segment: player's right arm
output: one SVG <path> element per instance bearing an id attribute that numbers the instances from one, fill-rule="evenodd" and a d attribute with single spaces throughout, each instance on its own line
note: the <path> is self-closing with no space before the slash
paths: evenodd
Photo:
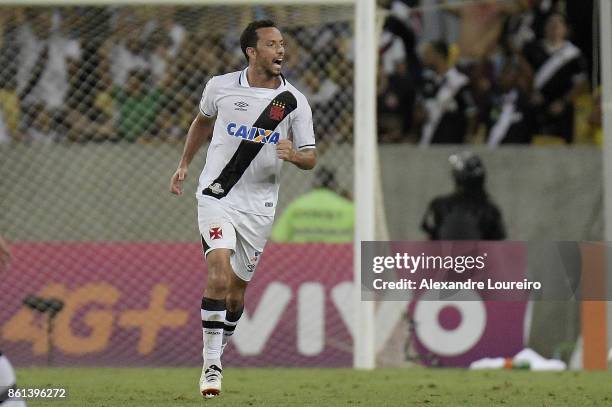
<path id="1" fill-rule="evenodd" d="M 171 178 L 170 191 L 177 195 L 181 195 L 183 191 L 183 183 L 186 178 L 189 165 L 200 148 L 212 132 L 217 109 L 216 99 L 217 93 L 217 89 L 215 76 L 206 83 L 199 106 L 199 113 L 190 126 L 182 155 L 177 169 Z"/>
<path id="2" fill-rule="evenodd" d="M 204 143 L 209 137 L 212 131 L 214 123 L 214 117 L 208 117 L 200 112 L 196 117 L 190 126 L 180 161 L 178 166 L 171 179 L 170 188 L 170 192 L 177 195 L 181 195 L 183 191 L 183 183 L 187 176 L 188 171 L 188 167 L 196 154 Z"/>

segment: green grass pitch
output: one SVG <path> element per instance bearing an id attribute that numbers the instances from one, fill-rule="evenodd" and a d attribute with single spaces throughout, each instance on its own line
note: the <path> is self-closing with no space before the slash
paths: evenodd
<path id="1" fill-rule="evenodd" d="M 336 406 L 498 406 L 551 406 L 612 406 L 612 372 L 579 372 L 537 373 L 526 371 L 482 371 L 474 372 L 456 369 L 379 369 L 370 372 L 347 369 L 251 369 L 230 367 L 224 370 L 223 394 L 215 399 L 205 400 L 199 395 L 196 383 L 199 377 L 200 370 L 189 368 L 31 368 L 18 370 L 19 387 L 65 387 L 69 395 L 64 401 L 30 400 L 28 406 L 78 407 L 201 406 L 315 406 L 319 407 Z"/>

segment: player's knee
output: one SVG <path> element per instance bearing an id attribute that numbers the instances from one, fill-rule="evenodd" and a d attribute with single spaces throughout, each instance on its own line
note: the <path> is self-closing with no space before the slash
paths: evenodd
<path id="1" fill-rule="evenodd" d="M 226 307 L 228 311 L 232 312 L 236 312 L 242 309 L 244 302 L 244 298 L 242 293 L 234 293 L 230 291 L 226 297 Z"/>
<path id="2" fill-rule="evenodd" d="M 225 297 L 229 289 L 229 279 L 226 273 L 227 271 L 222 269 L 218 269 L 214 270 L 209 267 L 209 273 L 207 279 L 207 283 L 206 288 L 213 298 Z"/>
<path id="3" fill-rule="evenodd" d="M 229 262 L 219 261 L 209 261 L 208 268 L 208 272 L 206 288 L 207 295 L 213 298 L 222 298 L 226 296 L 230 287 L 230 283 L 231 267 Z"/>

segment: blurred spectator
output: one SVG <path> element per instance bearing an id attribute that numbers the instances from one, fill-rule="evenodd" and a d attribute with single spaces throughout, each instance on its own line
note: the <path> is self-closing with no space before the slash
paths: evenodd
<path id="1" fill-rule="evenodd" d="M 117 16 L 113 36 L 108 40 L 112 43 L 110 56 L 111 62 L 111 71 L 114 84 L 121 86 L 125 85 L 131 72 L 138 70 L 144 71 L 150 69 L 150 65 L 143 45 L 143 21 L 130 9 L 126 9 Z"/>
<path id="2" fill-rule="evenodd" d="M 579 93 L 585 89 L 587 77 L 585 63 L 580 50 L 567 40 L 568 30 L 564 17 L 558 13 L 550 15 L 546 22 L 544 39 L 531 44 L 525 47 L 524 52 L 525 57 L 534 71 L 534 101 L 538 109 L 539 132 L 545 135 L 559 137 L 567 143 L 573 142 L 574 116 L 574 102 Z"/>
<path id="3" fill-rule="evenodd" d="M 476 108 L 469 87 L 469 78 L 448 63 L 449 52 L 448 45 L 442 41 L 436 41 L 425 45 L 423 52 L 423 64 L 428 68 L 424 73 L 424 84 L 421 98 L 425 111 L 426 118 L 421 133 L 420 145 L 424 146 L 433 143 L 463 143 L 466 139 L 466 135 L 474 133 Z"/>
<path id="4" fill-rule="evenodd" d="M 164 13 L 146 22 L 141 35 L 146 39 L 143 42 L 144 56 L 149 64 L 156 85 L 161 85 L 166 79 L 170 71 L 169 67 L 173 61 L 177 58 L 185 42 L 187 35 L 186 29 L 174 19 L 175 11 L 171 8 L 166 8 Z"/>
<path id="5" fill-rule="evenodd" d="M 185 102 L 184 98 L 179 100 L 177 95 L 186 96 L 189 103 L 190 109 L 187 113 L 192 119 L 192 112 L 193 106 L 197 106 L 203 90 L 203 86 L 210 77 L 227 68 L 224 64 L 220 57 L 225 53 L 215 45 L 220 40 L 219 36 L 198 32 L 197 33 L 189 34 L 185 44 L 181 49 L 176 60 L 173 60 L 168 69 L 166 80 L 163 85 L 167 93 L 176 101 Z"/>
<path id="6" fill-rule="evenodd" d="M 16 43 L 16 38 L 17 30 L 23 19 L 23 13 L 21 8 L 13 8 L 5 7 L 0 14 L 0 49 L 3 51 L 1 55 L 2 68 L 1 72 L 3 77 L 8 73 L 15 75 L 17 67 L 16 57 L 17 57 L 19 50 Z M 10 48 L 12 50 L 7 52 Z"/>
<path id="7" fill-rule="evenodd" d="M 504 27 L 504 23 L 510 16 L 519 12 L 526 7 L 526 0 L 508 0 L 500 2 L 495 0 L 485 0 L 461 5 L 446 2 L 448 12 L 459 19 L 459 30 L 457 42 L 457 68 L 468 77 L 476 110 L 479 114 L 478 121 L 483 124 L 487 124 L 488 103 L 490 103 L 491 95 L 496 85 L 497 68 L 503 63 L 504 55 L 501 51 L 500 44 Z"/>
<path id="8" fill-rule="evenodd" d="M 518 78 L 520 74 L 520 69 L 517 63 L 509 61 L 503 68 L 501 73 L 498 90 L 493 94 L 487 122 L 488 134 L 487 143 L 490 148 L 500 144 L 517 143 L 530 143 L 532 138 L 535 127 L 535 117 L 533 113 L 533 108 L 529 101 L 529 97 L 518 85 Z"/>
<path id="9" fill-rule="evenodd" d="M 343 112 L 352 107 L 352 98 L 347 96 L 347 90 L 352 87 L 351 78 L 346 76 L 350 71 L 351 64 L 342 33 L 349 29 L 344 22 L 335 24 L 325 24 L 318 29 L 314 27 L 301 27 L 289 35 L 287 45 L 285 49 L 288 59 L 287 74 L 293 76 L 298 84 L 300 89 L 308 99 L 313 111 L 313 121 L 318 135 L 319 147 L 325 149 L 328 145 L 342 142 L 347 140 L 347 134 L 340 131 L 344 117 Z M 312 69 L 313 58 L 317 60 L 320 69 Z"/>
<path id="10" fill-rule="evenodd" d="M 43 103 L 28 106 L 29 111 L 25 111 L 32 119 L 30 124 L 25 129 L 25 140 L 29 142 L 51 142 L 60 140 L 60 135 L 56 129 L 54 121 L 54 113 L 48 110 Z"/>
<path id="11" fill-rule="evenodd" d="M 106 135 L 102 130 L 105 122 L 95 107 L 99 92 L 105 85 L 105 77 L 109 77 L 110 64 L 108 59 L 109 47 L 106 43 L 110 35 L 110 26 L 111 14 L 107 8 L 78 7 L 62 9 L 63 17 L 70 26 L 73 32 L 78 35 L 82 43 L 82 51 L 79 63 L 70 67 L 69 80 L 70 84 L 66 102 L 66 110 L 61 131 L 68 133 L 68 138 L 72 141 L 84 141 L 105 139 Z"/>
<path id="12" fill-rule="evenodd" d="M 414 105 L 414 88 L 407 74 L 407 68 L 405 63 L 398 62 L 395 73 L 387 77 L 379 69 L 378 99 L 377 103 L 378 115 L 378 133 L 379 141 L 384 142 L 399 142 L 404 140 L 408 135 L 412 122 L 412 113 Z"/>
<path id="13" fill-rule="evenodd" d="M 391 2 L 390 14 L 385 21 L 381 37 L 380 56 L 382 63 L 379 69 L 383 76 L 379 76 L 378 112 L 379 116 L 379 140 L 383 142 L 387 141 L 396 142 L 406 139 L 413 125 L 413 114 L 416 97 L 416 91 L 422 77 L 422 66 L 416 50 L 416 37 L 411 27 L 410 11 L 413 1 L 396 1 Z"/>
<path id="14" fill-rule="evenodd" d="M 180 127 L 185 130 L 183 138 L 192 121 L 194 109 L 198 104 L 203 91 L 203 87 L 209 78 L 230 66 L 243 68 L 244 55 L 240 57 L 237 63 L 233 60 L 235 55 L 219 48 L 220 35 L 208 34 L 198 31 L 188 34 L 185 44 L 181 48 L 176 60 L 173 60 L 169 67 L 169 71 L 163 89 L 167 101 L 177 105 L 176 119 L 180 121 Z"/>
<path id="15" fill-rule="evenodd" d="M 177 106 L 173 104 L 166 104 L 159 112 L 156 119 L 155 124 L 152 128 L 148 136 L 146 136 L 144 140 L 151 140 L 166 141 L 175 143 L 179 143 L 187 132 L 188 130 L 182 122 Z"/>
<path id="16" fill-rule="evenodd" d="M 167 38 L 167 52 L 170 58 L 176 58 L 186 40 L 187 32 L 184 26 L 177 21 L 175 17 L 176 11 L 168 7 L 164 9 L 165 12 L 158 15 L 155 19 L 148 22 L 145 28 L 145 31 L 149 31 L 149 41 L 153 38 Z"/>
<path id="17" fill-rule="evenodd" d="M 335 107 L 341 89 L 330 76 L 324 75 L 322 80 L 317 72 L 309 71 L 304 72 L 301 83 L 301 88 L 303 93 L 309 101 L 313 114 L 313 123 L 332 123 L 337 114 Z M 327 142 L 331 141 L 338 142 L 337 134 L 318 134 L 320 141 Z"/>
<path id="18" fill-rule="evenodd" d="M 353 97 L 352 93 L 353 85 L 353 64 L 350 59 L 350 54 L 352 47 L 350 40 L 339 31 L 330 45 L 329 51 L 329 58 L 325 68 L 328 76 L 338 87 L 336 95 L 331 107 L 332 108 L 325 117 L 326 122 L 319 123 L 315 123 L 315 131 L 317 134 L 329 132 L 334 134 L 333 141 L 336 143 L 350 143 L 352 139 L 352 127 L 353 119 L 352 115 L 353 107 Z M 341 24 L 337 28 L 339 30 L 350 29 Z M 324 147 L 322 143 L 320 147 Z"/>
<path id="19" fill-rule="evenodd" d="M 118 126 L 120 139 L 130 142 L 133 142 L 144 136 L 150 136 L 152 130 L 156 121 L 156 117 L 163 103 L 164 99 L 163 95 L 156 87 L 151 85 L 151 76 L 149 71 L 135 70 L 129 73 L 125 90 L 117 86 L 113 92 L 113 96 L 118 110 Z"/>
<path id="20" fill-rule="evenodd" d="M 479 125 L 488 123 L 488 115 L 497 89 L 497 81 L 493 69 L 493 65 L 488 61 L 481 61 L 470 65 L 468 70 L 462 71 L 470 78 L 470 88 L 477 114 L 477 120 Z M 476 126 L 477 130 L 483 126 Z"/>
<path id="21" fill-rule="evenodd" d="M 591 82 L 596 82 L 597 78 L 591 77 L 593 70 L 594 59 L 595 55 L 599 54 L 599 50 L 595 52 L 594 43 L 599 45 L 600 41 L 599 36 L 593 31 L 598 29 L 597 23 L 590 24 L 594 17 L 598 19 L 598 15 L 594 14 L 595 3 L 599 2 L 596 0 L 582 0 L 578 1 L 565 1 L 565 14 L 567 17 L 567 23 L 571 34 L 570 35 L 571 40 L 582 52 L 587 64 L 587 73 Z"/>
<path id="22" fill-rule="evenodd" d="M 307 70 L 307 61 L 300 57 L 300 55 L 305 55 L 308 51 L 301 47 L 299 43 L 290 32 L 282 35 L 285 42 L 285 49 L 286 51 L 283 62 L 283 75 L 285 75 L 287 79 L 291 81 L 300 82 L 302 74 Z M 338 55 L 339 58 L 342 55 Z"/>
<path id="23" fill-rule="evenodd" d="M 322 166 L 317 172 L 313 190 L 299 197 L 290 203 L 274 226 L 271 239 L 276 242 L 306 243 L 313 242 L 338 243 L 344 243 L 353 241 L 354 217 L 354 207 L 351 201 L 345 197 L 347 193 L 340 190 L 336 181 L 334 172 Z"/>
<path id="24" fill-rule="evenodd" d="M 66 116 L 68 138 L 72 141 L 115 141 L 119 139 L 119 133 L 114 129 L 115 107 L 113 96 L 113 86 L 109 67 L 110 65 L 107 48 L 100 48 L 96 59 L 98 63 L 94 70 L 89 76 L 97 79 L 86 96 L 81 90 L 82 83 L 79 75 L 74 75 L 67 104 L 68 110 Z"/>
<path id="25" fill-rule="evenodd" d="M 384 23 L 381 35 L 380 46 L 379 51 L 383 69 L 385 74 L 390 74 L 394 72 L 398 63 L 403 63 L 407 64 L 409 77 L 418 82 L 421 77 L 421 66 L 416 47 L 417 39 L 413 29 L 414 23 L 412 16 L 411 8 L 416 5 L 414 0 L 393 0 L 390 5 L 390 12 Z"/>
<path id="26" fill-rule="evenodd" d="M 319 110 L 325 110 L 328 104 L 332 103 L 340 89 L 338 85 L 327 75 L 322 79 L 320 77 L 316 72 L 308 71 L 304 73 L 303 85 L 305 85 L 304 92 L 308 99 L 310 104 L 314 106 L 319 106 Z"/>
<path id="27" fill-rule="evenodd" d="M 115 125 L 118 114 L 117 114 L 113 96 L 113 87 L 112 80 L 110 76 L 110 71 L 101 68 L 99 89 L 97 91 L 93 109 L 89 116 L 91 121 L 95 121 L 97 130 L 94 136 L 94 141 L 102 141 L 106 140 L 115 141 L 119 139 L 119 135 L 115 128 Z"/>
<path id="28" fill-rule="evenodd" d="M 37 114 L 35 106 L 44 106 L 55 119 L 61 117 L 61 113 L 69 87 L 69 64 L 79 60 L 81 53 L 79 40 L 69 38 L 63 34 L 60 28 L 61 20 L 58 13 L 52 13 L 44 9 L 28 9 L 26 13 L 26 22 L 19 27 L 17 35 L 17 41 L 20 50 L 18 59 L 17 80 L 17 89 L 23 110 L 26 116 L 24 125 L 27 127 Z M 56 21 L 55 27 L 52 20 Z"/>
<path id="29" fill-rule="evenodd" d="M 19 20 L 17 12 L 9 10 L 0 17 L 0 143 L 19 139 L 19 123 L 21 112 L 18 96 L 16 90 L 17 83 L 16 78 L 19 49 L 17 41 L 17 31 Z"/>
<path id="30" fill-rule="evenodd" d="M 186 29 L 178 22 L 173 19 L 175 18 L 168 16 L 166 17 L 161 17 L 161 22 L 160 24 L 161 28 L 167 32 L 171 40 L 170 46 L 168 52 L 171 57 L 174 58 L 177 56 L 186 38 Z"/>
<path id="31" fill-rule="evenodd" d="M 501 214 L 498 208 L 489 198 L 485 188 L 485 168 L 478 156 L 470 152 L 463 152 L 458 154 L 451 155 L 449 159 L 455 184 L 455 191 L 449 195 L 441 196 L 433 199 L 428 206 L 421 227 L 431 240 L 505 240 L 506 234 Z"/>
<path id="32" fill-rule="evenodd" d="M 455 7 L 449 8 L 448 11 L 460 19 L 460 30 L 458 42 L 460 57 L 460 65 L 469 65 L 490 58 L 497 49 L 504 25 L 505 19 L 510 15 L 518 13 L 524 6 L 525 0 L 509 0 L 500 2 L 496 0 L 486 0 Z"/>
<path id="33" fill-rule="evenodd" d="M 511 15 L 507 20 L 505 25 L 504 34 L 505 39 L 504 42 L 508 47 L 508 51 L 519 52 L 528 44 L 541 39 L 544 37 L 544 26 L 550 15 L 561 12 L 562 0 L 533 0 L 527 1 L 521 0 L 521 8 L 522 12 Z"/>
<path id="34" fill-rule="evenodd" d="M 163 83 L 168 73 L 168 68 L 172 58 L 170 52 L 172 41 L 171 37 L 167 33 L 160 31 L 155 31 L 150 37 L 146 46 L 147 49 L 150 49 L 149 56 L 149 63 L 155 84 L 159 85 Z"/>

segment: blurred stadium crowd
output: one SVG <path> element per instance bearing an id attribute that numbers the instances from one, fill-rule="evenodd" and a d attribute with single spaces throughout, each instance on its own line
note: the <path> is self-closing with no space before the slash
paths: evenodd
<path id="1" fill-rule="evenodd" d="M 593 26 L 593 1 L 531 0 L 442 1 L 438 0 L 391 0 L 386 4 L 389 11 L 384 26 L 380 55 L 378 98 L 379 134 L 381 141 L 409 141 L 425 145 L 433 143 L 486 143 L 491 147 L 506 143 L 564 144 L 578 142 L 601 143 L 601 110 L 598 92 L 591 92 L 591 80 L 597 81 L 597 72 L 593 75 Z"/>
<path id="2" fill-rule="evenodd" d="M 186 135 L 204 86 L 211 75 L 242 69 L 245 64 L 238 43 L 240 30 L 251 18 L 271 17 L 282 27 L 288 44 L 284 74 L 306 93 L 312 106 L 318 136 L 324 144 L 352 141 L 352 27 L 348 19 L 330 17 L 324 8 L 309 7 L 309 13 L 278 7 L 243 8 L 244 14 L 229 13 L 221 7 L 82 7 L 5 7 L 0 14 L 0 142 L 93 142 L 112 141 L 145 142 L 179 142 Z M 442 143 L 530 143 L 536 139 L 555 142 L 601 142 L 601 118 L 596 92 L 589 92 L 593 60 L 590 17 L 579 28 L 563 17 L 573 2 L 558 0 L 508 0 L 469 2 L 461 7 L 446 7 L 445 1 L 393 0 L 379 3 L 386 11 L 381 39 L 378 96 L 379 136 L 381 142 Z M 592 8 L 592 0 L 579 2 L 584 9 Z M 433 3 L 438 7 L 435 11 L 422 11 Z"/>
<path id="3" fill-rule="evenodd" d="M 28 142 L 49 141 L 120 141 L 137 142 L 182 140 L 195 114 L 206 81 L 213 75 L 244 69 L 245 63 L 239 44 L 240 32 L 252 18 L 273 17 L 283 29 L 291 50 L 285 59 L 284 74 L 307 93 L 315 112 L 315 120 L 324 123 L 328 134 L 333 133 L 335 141 L 351 138 L 352 86 L 352 63 L 347 60 L 351 30 L 349 21 L 339 21 L 333 16 L 324 16 L 322 7 L 294 11 L 276 7 L 257 8 L 245 7 L 88 7 L 29 8 L 4 8 L 0 16 L 0 142 L 19 141 Z M 342 104 L 341 115 L 333 112 L 328 104 Z M 293 21 L 297 19 L 304 21 L 300 27 Z M 326 18 L 333 20 L 331 24 L 322 24 Z"/>

